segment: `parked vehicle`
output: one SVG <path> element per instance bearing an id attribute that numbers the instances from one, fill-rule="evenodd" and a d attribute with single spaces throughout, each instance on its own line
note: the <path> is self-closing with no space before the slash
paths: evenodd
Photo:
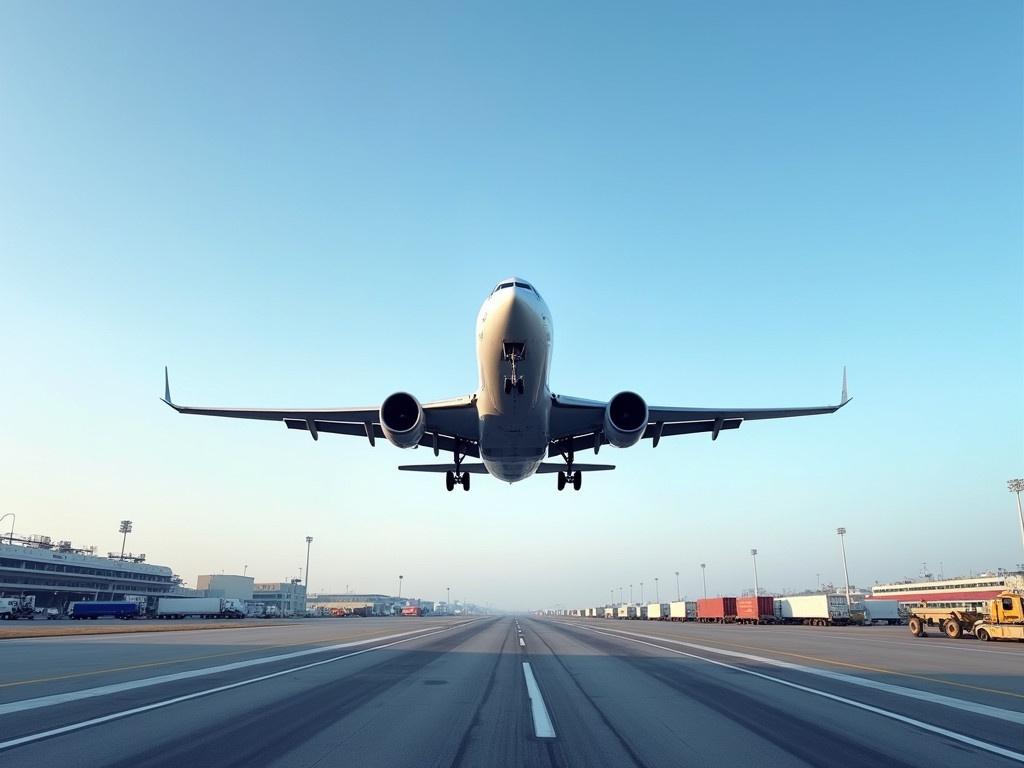
<path id="1" fill-rule="evenodd" d="M 609 607 L 603 608 L 603 616 L 605 619 L 616 618 L 616 611 L 614 607 Z"/>
<path id="2" fill-rule="evenodd" d="M 811 625 L 813 626 L 846 625 L 850 620 L 850 610 L 845 596 L 836 594 L 818 594 L 816 595 L 807 595 L 780 597 L 775 598 L 775 615 L 782 623 Z"/>
<path id="3" fill-rule="evenodd" d="M 775 599 L 770 596 L 746 597 L 740 597 L 736 599 L 736 622 L 744 624 L 759 624 L 776 623 L 775 608 Z"/>
<path id="4" fill-rule="evenodd" d="M 418 617 L 423 615 L 422 608 L 418 606 L 403 606 L 401 613 L 402 616 L 411 616 Z"/>
<path id="5" fill-rule="evenodd" d="M 0 620 L 34 619 L 35 596 L 27 596 L 25 597 L 12 597 L 0 598 Z"/>
<path id="6" fill-rule="evenodd" d="M 619 606 L 616 613 L 616 617 L 621 620 L 624 619 L 637 619 L 637 611 L 636 606 L 632 605 L 624 604 Z"/>
<path id="7" fill-rule="evenodd" d="M 1024 597 L 1012 592 L 1003 592 L 987 603 L 984 612 L 945 608 L 934 608 L 925 603 L 910 608 L 908 624 L 912 635 L 919 637 L 926 636 L 926 627 L 935 626 L 949 638 L 958 639 L 971 632 L 980 640 L 1009 639 L 1024 641 Z"/>
<path id="8" fill-rule="evenodd" d="M 77 620 L 105 618 L 130 619 L 138 618 L 142 616 L 138 603 L 134 601 L 123 601 L 77 601 L 70 604 L 68 611 L 69 618 Z"/>
<path id="9" fill-rule="evenodd" d="M 698 622 L 729 623 L 735 621 L 736 615 L 736 597 L 716 597 L 697 600 L 697 618 Z"/>
<path id="10" fill-rule="evenodd" d="M 182 619 L 186 617 L 209 618 L 240 618 L 245 616 L 244 605 L 238 600 L 223 598 L 160 597 L 157 603 L 154 614 L 155 618 L 166 619 Z"/>
<path id="11" fill-rule="evenodd" d="M 863 603 L 865 615 L 864 623 L 869 624 L 877 624 L 882 623 L 890 625 L 894 625 L 902 623 L 903 619 L 900 609 L 900 602 L 897 600 L 865 600 Z"/>
<path id="12" fill-rule="evenodd" d="M 670 603 L 653 603 L 646 606 L 647 613 L 645 617 L 649 620 L 668 620 L 670 617 Z"/>

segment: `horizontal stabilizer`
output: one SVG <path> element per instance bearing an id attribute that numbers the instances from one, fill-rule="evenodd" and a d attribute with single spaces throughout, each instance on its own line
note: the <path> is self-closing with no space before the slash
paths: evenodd
<path id="1" fill-rule="evenodd" d="M 596 464 L 583 464 L 574 462 L 572 465 L 572 470 L 585 472 L 614 470 L 616 465 Z M 548 474 L 560 472 L 566 470 L 566 466 L 562 464 L 549 463 L 551 464 L 541 464 L 536 471 L 537 474 Z"/>
<path id="2" fill-rule="evenodd" d="M 425 464 L 423 465 L 402 465 L 397 468 L 402 471 L 411 471 L 437 473 L 442 473 L 456 470 L 455 464 Z M 488 474 L 486 467 L 481 463 L 463 463 L 460 467 L 461 471 L 473 474 Z"/>

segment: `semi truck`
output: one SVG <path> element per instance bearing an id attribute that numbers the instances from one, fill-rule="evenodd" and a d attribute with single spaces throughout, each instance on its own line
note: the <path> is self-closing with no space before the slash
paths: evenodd
<path id="1" fill-rule="evenodd" d="M 23 618 L 30 619 L 34 619 L 35 609 L 35 596 L 27 596 L 25 597 L 8 597 L 0 598 L 0 620 L 15 620 Z"/>
<path id="2" fill-rule="evenodd" d="M 241 600 L 224 598 L 160 597 L 158 601 L 153 616 L 160 619 L 182 619 L 186 617 L 211 618 L 243 618 L 245 614 L 245 606 Z"/>
<path id="3" fill-rule="evenodd" d="M 774 624 L 777 620 L 775 613 L 775 602 L 773 597 L 769 596 L 748 597 L 736 598 L 736 622 L 743 624 Z"/>
<path id="4" fill-rule="evenodd" d="M 834 594 L 819 594 L 815 595 L 807 595 L 780 597 L 775 598 L 775 615 L 781 623 L 817 626 L 846 625 L 850 620 L 850 610 L 845 596 Z"/>
<path id="5" fill-rule="evenodd" d="M 731 623 L 736 619 L 736 598 L 732 597 L 717 597 L 697 600 L 697 618 L 698 622 Z"/>
<path id="6" fill-rule="evenodd" d="M 900 604 L 898 600 L 865 600 L 863 604 L 865 624 L 880 624 L 895 625 L 901 623 L 902 619 L 900 611 Z"/>
<path id="7" fill-rule="evenodd" d="M 926 636 L 926 627 L 937 626 L 940 632 L 953 639 L 958 639 L 971 632 L 980 640 L 1009 639 L 1024 641 L 1024 608 L 1022 596 L 1013 592 L 1002 592 L 987 603 L 983 612 L 958 609 L 931 607 L 926 602 L 910 608 L 908 624 L 912 635 L 919 637 Z"/>
<path id="8" fill-rule="evenodd" d="M 68 610 L 69 617 L 76 620 L 106 618 L 114 618 L 127 620 L 144 616 L 138 603 L 130 600 L 123 600 L 119 601 L 75 601 L 70 604 Z"/>
<path id="9" fill-rule="evenodd" d="M 652 603 L 647 606 L 647 611 L 646 618 L 649 620 L 668 620 L 670 617 L 670 603 Z"/>

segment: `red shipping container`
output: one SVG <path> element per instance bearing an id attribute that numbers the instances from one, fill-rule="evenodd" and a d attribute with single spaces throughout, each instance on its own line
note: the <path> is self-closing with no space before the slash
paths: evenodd
<path id="1" fill-rule="evenodd" d="M 699 619 L 722 619 L 736 616 L 736 598 L 730 597 L 719 597 L 715 598 L 698 599 L 697 604 L 697 615 Z"/>
<path id="2" fill-rule="evenodd" d="M 756 620 L 774 617 L 774 598 L 770 596 L 758 596 L 755 604 L 755 598 L 751 596 L 736 598 L 736 616 L 741 619 L 751 619 Z"/>

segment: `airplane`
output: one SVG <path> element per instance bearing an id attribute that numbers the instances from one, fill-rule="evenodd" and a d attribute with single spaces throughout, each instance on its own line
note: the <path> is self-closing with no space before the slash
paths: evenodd
<path id="1" fill-rule="evenodd" d="M 321 433 L 361 436 L 372 446 L 381 438 L 400 448 L 429 447 L 437 457 L 442 450 L 453 455 L 452 463 L 400 465 L 399 470 L 444 474 L 448 492 L 458 485 L 468 492 L 471 474 L 487 474 L 512 484 L 536 474 L 557 474 L 557 490 L 570 485 L 578 492 L 585 472 L 613 470 L 615 465 L 576 462 L 576 453 L 592 449 L 595 455 L 606 444 L 625 449 L 647 438 L 655 448 L 663 437 L 707 432 L 716 441 L 721 431 L 737 429 L 746 421 L 833 413 L 849 403 L 844 366 L 841 399 L 837 405 L 793 408 L 723 408 L 651 407 L 637 392 L 621 391 L 606 402 L 552 394 L 548 382 L 553 336 L 552 315 L 535 286 L 516 276 L 499 281 L 481 306 L 476 322 L 476 347 L 479 381 L 476 393 L 422 404 L 410 393 L 401 391 L 388 395 L 379 407 L 281 410 L 191 407 L 172 402 L 166 366 L 164 402 L 180 413 L 284 422 L 288 429 L 305 430 L 317 441 Z M 563 463 L 546 463 L 545 457 L 560 457 Z M 468 456 L 481 461 L 466 463 Z"/>

